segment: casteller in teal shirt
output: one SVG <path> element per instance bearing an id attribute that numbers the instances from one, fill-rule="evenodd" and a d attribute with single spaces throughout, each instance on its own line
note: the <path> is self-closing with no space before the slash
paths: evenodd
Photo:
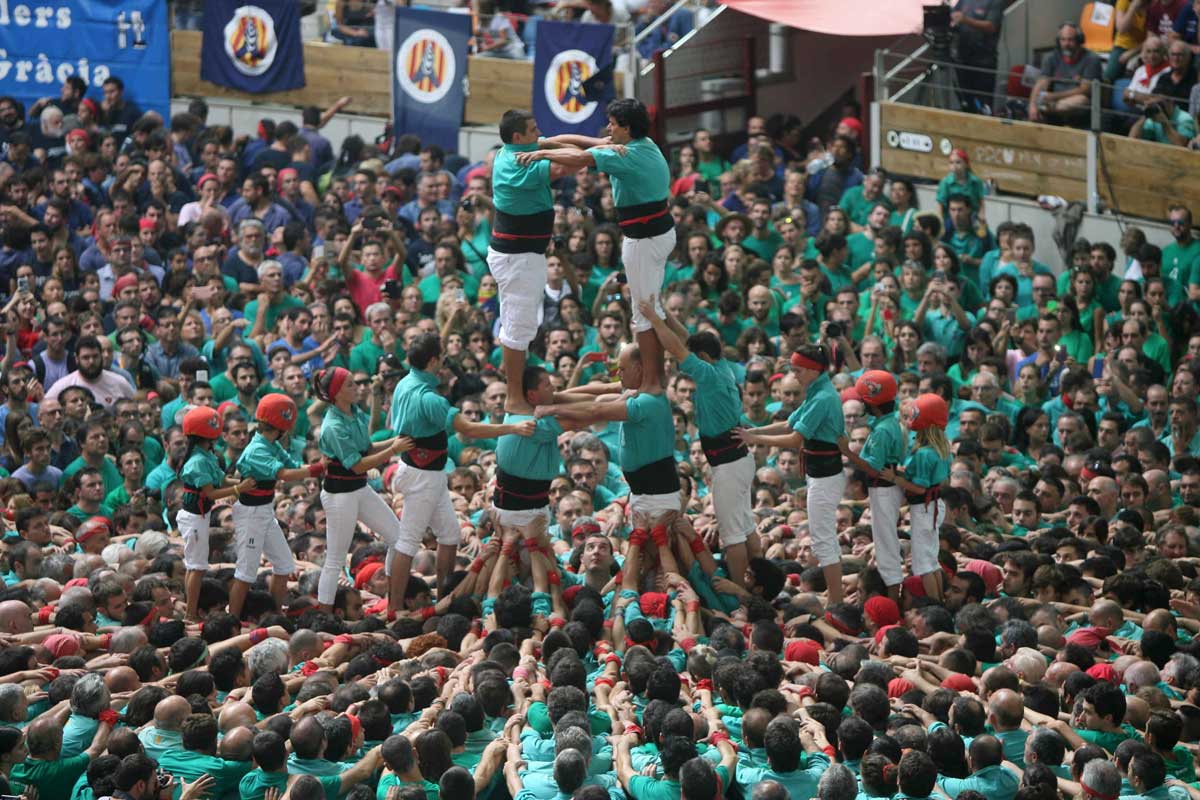
<path id="1" fill-rule="evenodd" d="M 437 392 L 440 382 L 436 375 L 414 368 L 397 385 L 394 391 L 389 416 L 389 426 L 398 433 L 416 438 L 425 438 L 442 432 L 453 433 L 453 418 L 459 411 L 450 405 L 447 399 Z"/>
<path id="2" fill-rule="evenodd" d="M 813 440 L 833 444 L 846 434 L 840 396 L 834 388 L 827 374 L 820 374 L 807 388 L 805 400 L 788 418 L 788 426 L 798 432 L 807 440 Z"/>
<path id="3" fill-rule="evenodd" d="M 905 477 L 911 482 L 927 489 L 941 484 L 949 477 L 950 465 L 949 459 L 942 458 L 932 447 L 921 447 L 912 453 L 905 462 L 904 467 Z"/>
<path id="4" fill-rule="evenodd" d="M 695 411 L 697 426 L 702 436 L 719 436 L 738 426 L 743 411 L 735 373 L 729 362 L 722 358 L 712 363 L 702 360 L 692 352 L 679 365 L 682 373 L 696 380 Z"/>
<path id="5" fill-rule="evenodd" d="M 557 441 L 563 430 L 558 420 L 552 417 L 537 419 L 533 435 L 526 437 L 509 434 L 500 437 L 496 448 L 497 463 L 504 471 L 522 478 L 540 481 L 551 481 L 562 472 L 562 458 Z M 534 419 L 533 415 L 515 414 L 505 414 L 504 424 L 517 424 Z"/>
<path id="6" fill-rule="evenodd" d="M 860 458 L 877 471 L 881 471 L 885 468 L 898 466 L 905 457 L 906 441 L 901 431 L 896 413 L 879 416 L 859 454 Z"/>
<path id="7" fill-rule="evenodd" d="M 281 470 L 299 468 L 299 463 L 276 441 L 269 440 L 256 432 L 236 463 L 239 474 L 245 478 L 252 478 L 257 481 L 266 482 L 274 481 Z"/>
<path id="8" fill-rule="evenodd" d="M 670 403 L 664 394 L 640 394 L 625 400 L 627 417 L 620 427 L 621 468 L 626 475 L 648 465 L 673 456 L 674 450 L 675 429 Z"/>
<path id="9" fill-rule="evenodd" d="M 524 166 L 518 163 L 515 157 L 517 153 L 537 151 L 539 147 L 538 142 L 527 144 L 504 144 L 494 159 L 492 172 L 493 190 L 493 202 L 497 210 L 507 214 L 524 216 L 553 210 L 553 194 L 550 181 L 551 161 L 539 160 Z"/>
<path id="10" fill-rule="evenodd" d="M 610 176 L 614 202 L 618 208 L 635 206 L 658 201 L 665 201 L 669 193 L 670 179 L 670 169 L 658 146 L 651 139 L 645 137 L 632 140 L 625 144 L 623 153 L 608 146 L 595 147 L 588 150 L 595 162 L 597 170 Z"/>

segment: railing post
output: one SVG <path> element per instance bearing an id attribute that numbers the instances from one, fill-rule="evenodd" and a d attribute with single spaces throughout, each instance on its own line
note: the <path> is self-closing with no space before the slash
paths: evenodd
<path id="1" fill-rule="evenodd" d="M 876 49 L 874 56 L 873 70 L 874 82 L 874 100 L 877 102 L 885 102 L 887 99 L 887 83 L 885 59 L 889 52 L 887 49 Z"/>
<path id="2" fill-rule="evenodd" d="M 1100 145 L 1100 133 L 1095 130 L 1087 132 L 1086 164 L 1086 188 L 1087 196 L 1086 200 L 1087 212 L 1091 214 L 1099 214 L 1098 163 L 1098 149 Z"/>
<path id="3" fill-rule="evenodd" d="M 623 94 L 625 98 L 632 98 L 636 96 L 636 84 L 640 71 L 640 59 L 636 44 L 635 30 L 633 24 L 629 22 L 627 33 L 629 43 L 628 60 L 628 66 L 624 76 Z"/>
<path id="4" fill-rule="evenodd" d="M 881 114 L 882 110 L 881 101 L 871 102 L 869 108 L 870 130 L 870 151 L 871 167 L 882 167 L 882 142 L 884 134 L 881 127 Z"/>
<path id="5" fill-rule="evenodd" d="M 657 112 L 654 122 L 655 134 L 655 140 L 660 146 L 665 148 L 665 136 L 667 111 L 665 82 L 665 61 L 662 51 L 654 54 L 653 58 L 654 68 L 653 72 L 655 105 Z"/>
<path id="6" fill-rule="evenodd" d="M 1102 120 L 1101 116 L 1102 104 L 1102 86 L 1101 81 L 1097 80 L 1091 83 L 1091 129 L 1093 133 L 1100 131 L 1102 127 Z"/>

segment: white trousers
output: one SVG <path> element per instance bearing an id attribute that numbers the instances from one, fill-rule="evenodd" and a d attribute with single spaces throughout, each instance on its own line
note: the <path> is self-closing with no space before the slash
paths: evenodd
<path id="1" fill-rule="evenodd" d="M 665 514 L 673 512 L 680 512 L 682 508 L 681 495 L 677 492 L 662 494 L 630 494 L 629 509 L 631 513 L 636 512 L 646 514 L 652 521 Z"/>
<path id="2" fill-rule="evenodd" d="M 830 566 L 841 562 L 842 555 L 838 540 L 836 521 L 837 508 L 843 498 L 847 481 L 844 471 L 835 475 L 822 478 L 807 477 L 807 508 L 809 529 L 815 554 L 821 567 Z"/>
<path id="3" fill-rule="evenodd" d="M 397 552 L 410 557 L 418 552 L 427 529 L 432 529 L 439 545 L 458 545 L 461 541 L 461 530 L 448 489 L 446 473 L 439 471 L 423 470 L 401 461 L 393 480 L 393 491 L 402 494 L 404 498 L 403 514 L 399 522 L 399 536 L 394 546 Z"/>
<path id="4" fill-rule="evenodd" d="M 357 523 L 361 521 L 390 547 L 395 546 L 400 534 L 400 523 L 391 507 L 368 485 L 351 492 L 333 493 L 321 490 L 322 507 L 326 510 L 327 528 L 326 553 L 318 585 L 318 602 L 325 605 L 331 605 L 335 598 L 339 579 L 343 572 Z"/>
<path id="5" fill-rule="evenodd" d="M 900 511 L 905 499 L 903 490 L 895 485 L 888 487 L 874 487 L 869 489 L 869 503 L 875 559 L 880 574 L 886 586 L 896 586 L 901 584 L 903 579 L 902 568 L 903 563 L 897 529 Z"/>
<path id="6" fill-rule="evenodd" d="M 539 518 L 545 518 L 549 524 L 551 518 L 549 506 L 547 505 L 537 509 L 507 510 L 493 506 L 493 513 L 498 524 L 505 527 L 522 528 L 531 524 Z M 569 531 L 565 533 L 569 536 Z"/>
<path id="7" fill-rule="evenodd" d="M 185 510 L 181 510 L 177 513 L 176 524 L 182 535 L 184 542 L 184 565 L 187 570 L 206 571 L 209 567 L 209 555 L 210 549 L 209 534 L 210 528 L 208 515 L 199 515 Z"/>
<path id="8" fill-rule="evenodd" d="M 296 571 L 296 562 L 275 516 L 274 503 L 250 506 L 237 502 L 233 507 L 237 561 L 234 579 L 252 584 L 256 580 L 262 557 L 265 553 L 275 575 L 289 575 Z"/>
<path id="9" fill-rule="evenodd" d="M 641 239 L 622 238 L 622 260 L 625 268 L 631 295 L 633 329 L 638 332 L 648 331 L 652 329 L 651 323 L 640 313 L 639 304 L 642 300 L 648 300 L 652 295 L 656 297 L 655 304 L 656 315 L 661 318 L 661 292 L 665 276 L 665 264 L 676 244 L 676 233 L 673 229 L 653 237 Z"/>
<path id="10" fill-rule="evenodd" d="M 723 547 L 744 543 L 755 528 L 751 491 L 756 469 L 753 455 L 748 454 L 738 460 L 711 467 L 712 477 L 711 486 L 720 542 Z"/>
<path id="11" fill-rule="evenodd" d="M 909 505 L 911 548 L 911 570 L 913 575 L 924 575 L 938 570 L 939 535 L 934 522 L 935 516 L 939 522 L 944 520 L 946 515 L 945 504 L 940 499 L 927 504 L 919 503 Z"/>
<path id="12" fill-rule="evenodd" d="M 536 336 L 547 278 L 546 257 L 541 253 L 527 253 L 507 254 L 489 248 L 487 254 L 487 264 L 498 285 L 500 303 L 499 308 L 501 326 L 498 337 L 500 344 L 514 350 L 525 351 Z"/>

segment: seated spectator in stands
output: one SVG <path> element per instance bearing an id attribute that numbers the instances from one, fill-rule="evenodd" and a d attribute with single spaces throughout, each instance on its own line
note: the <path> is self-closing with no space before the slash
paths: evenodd
<path id="1" fill-rule="evenodd" d="M 1042 62 L 1041 74 L 1031 93 L 1028 118 L 1035 122 L 1048 122 L 1054 124 L 1080 124 L 1088 119 L 1091 94 L 1091 82 L 1101 78 L 1102 65 L 1098 56 L 1084 48 L 1083 33 L 1076 24 L 1067 22 L 1060 27 L 1057 35 L 1058 49 L 1046 55 Z"/>
<path id="2" fill-rule="evenodd" d="M 1169 35 L 1171 41 L 1182 41 L 1187 44 L 1194 54 L 1200 52 L 1200 39 L 1197 38 L 1200 31 L 1200 14 L 1196 2 L 1192 2 L 1187 2 L 1176 16 Z"/>
<path id="3" fill-rule="evenodd" d="M 1127 73 L 1128 63 L 1139 55 L 1139 47 L 1143 50 L 1147 41 L 1146 8 L 1151 0 L 1116 0 L 1114 8 L 1115 35 L 1109 57 L 1104 69 L 1103 78 L 1105 83 L 1113 83 Z"/>
<path id="4" fill-rule="evenodd" d="M 475 33 L 478 55 L 522 60 L 525 56 L 525 48 L 511 20 L 498 10 L 494 0 L 478 0 L 479 26 Z"/>
<path id="5" fill-rule="evenodd" d="M 637 29 L 639 34 L 653 24 L 653 28 L 638 45 L 639 53 L 645 58 L 650 59 L 657 53 L 673 46 L 684 36 L 693 30 L 694 26 L 693 14 L 688 8 L 682 8 L 665 21 L 658 22 L 660 17 L 672 6 L 665 0 L 649 0 Z"/>
<path id="6" fill-rule="evenodd" d="M 1185 42 L 1171 42 L 1168 48 L 1168 62 L 1171 70 L 1159 77 L 1154 87 L 1155 94 L 1173 97 L 1181 105 L 1190 99 L 1192 90 L 1197 84 L 1197 70 L 1191 48 Z"/>
<path id="7" fill-rule="evenodd" d="M 374 3 L 361 2 L 361 0 L 351 0 L 335 4 L 334 25 L 329 35 L 347 45 L 372 48 L 376 46 L 374 30 Z"/>
<path id="8" fill-rule="evenodd" d="M 1168 96 L 1159 96 L 1157 101 L 1147 105 L 1142 116 L 1134 124 L 1129 133 L 1130 138 L 1152 141 L 1186 147 L 1192 138 L 1196 137 L 1196 127 L 1194 119 L 1176 104 L 1175 98 Z"/>
<path id="9" fill-rule="evenodd" d="M 1123 101 L 1134 110 L 1140 109 L 1152 101 L 1152 96 L 1155 85 L 1171 68 L 1167 56 L 1167 44 L 1161 37 L 1149 36 L 1142 46 L 1142 63 L 1135 72 L 1129 85 L 1123 92 Z"/>

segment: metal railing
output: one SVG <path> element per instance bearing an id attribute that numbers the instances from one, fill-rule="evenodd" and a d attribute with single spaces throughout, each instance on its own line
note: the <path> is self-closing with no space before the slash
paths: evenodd
<path id="1" fill-rule="evenodd" d="M 887 101 L 977 113 L 981 108 L 971 108 L 968 95 L 974 94 L 961 88 L 958 77 L 961 72 L 990 75 L 995 89 L 986 97 L 973 93 L 985 101 L 988 115 L 1014 119 L 1024 119 L 1030 98 L 1025 94 L 1009 95 L 1007 91 L 1010 80 L 1019 80 L 1022 87 L 1031 91 L 1041 71 L 1033 65 L 1025 65 L 1020 76 L 932 57 L 929 44 L 923 44 L 909 54 L 883 49 L 876 51 L 874 70 L 875 101 Z M 1123 134 L 1143 115 L 1140 109 L 1134 110 L 1113 106 L 1115 99 L 1129 84 L 1127 80 L 1108 85 L 1100 81 L 1091 81 L 1087 124 L 1073 126 L 1089 128 L 1094 131 Z"/>
<path id="2" fill-rule="evenodd" d="M 875 105 L 872 110 L 871 129 L 871 157 L 873 165 L 882 163 L 883 135 L 879 128 L 878 103 L 896 103 L 979 114 L 980 108 L 972 105 L 956 77 L 959 72 L 988 73 L 997 83 L 1004 78 L 1004 85 L 992 96 L 995 103 L 986 116 L 1003 120 L 1026 121 L 1033 88 L 1041 72 L 1027 66 L 1021 77 L 1022 91 L 1010 97 L 1007 90 L 1010 76 L 991 70 L 958 64 L 932 57 L 930 45 L 924 44 L 910 52 L 877 51 L 873 71 Z M 1105 84 L 1098 80 L 1089 82 L 1088 103 L 1064 118 L 1061 114 L 1055 121 L 1038 123 L 1077 129 L 1086 136 L 1083 174 L 1077 178 L 1086 184 L 1086 206 L 1089 213 L 1101 212 L 1106 199 L 1111 199 L 1113 213 L 1122 215 L 1117 189 L 1112 183 L 1103 141 L 1114 136 L 1131 141 L 1144 141 L 1127 137 L 1134 124 L 1146 115 L 1136 106 L 1130 110 L 1112 106 L 1113 97 L 1128 83 Z M 1179 151 L 1188 152 L 1188 147 L 1170 145 Z M 1146 147 L 1163 146 L 1145 140 Z"/>

